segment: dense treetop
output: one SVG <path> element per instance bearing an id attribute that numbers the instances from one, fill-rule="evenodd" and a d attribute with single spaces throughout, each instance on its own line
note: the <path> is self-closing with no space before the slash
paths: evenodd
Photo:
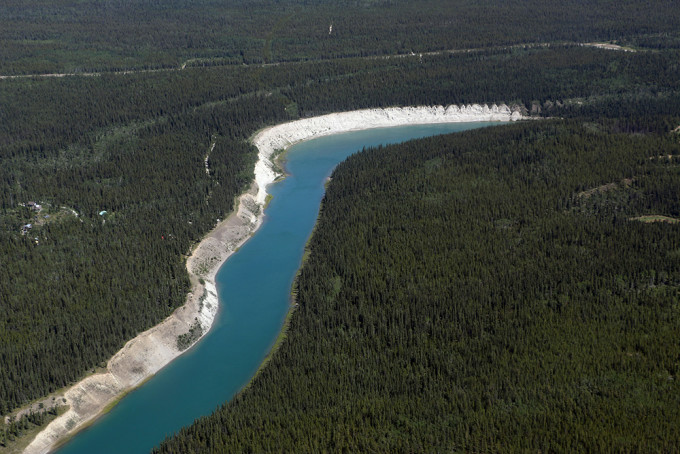
<path id="1" fill-rule="evenodd" d="M 634 220 L 644 214 L 680 215 L 680 144 L 666 135 L 635 136 L 612 132 L 607 123 L 540 122 L 493 128 L 410 142 L 403 145 L 367 150 L 351 157 L 334 171 L 305 263 L 296 284 L 296 306 L 284 343 L 245 393 L 162 444 L 158 453 L 241 452 L 455 452 L 565 451 L 672 452 L 680 444 L 678 310 L 680 291 L 680 231 L 677 224 Z M 656 159 L 659 154 L 676 155 L 674 159 Z"/>
<path id="2" fill-rule="evenodd" d="M 677 52 L 627 54 L 573 46 L 549 48 L 517 49 L 382 60 L 350 59 L 331 62 L 286 64 L 263 68 L 198 68 L 180 72 L 154 73 L 54 79 L 0 80 L 0 157 L 0 198 L 2 247 L 0 329 L 2 362 L 13 366 L 0 369 L 0 413 L 69 383 L 114 353 L 124 341 L 159 321 L 182 302 L 188 286 L 182 257 L 202 235 L 231 209 L 233 197 L 249 182 L 255 154 L 245 139 L 264 125 L 308 115 L 370 106 L 515 101 L 528 110 L 539 107 L 549 115 L 616 116 L 623 108 L 655 117 L 675 108 L 678 99 Z M 625 117 L 614 120 L 621 129 L 638 130 L 638 123 Z M 205 174 L 204 160 L 213 140 L 217 144 L 209 159 L 211 173 Z M 43 204 L 39 214 L 24 205 L 31 201 Z M 666 115 L 667 124 L 651 123 L 667 129 L 676 120 Z M 22 225 L 33 224 L 30 231 L 22 232 Z"/>
<path id="3" fill-rule="evenodd" d="M 215 1 L 9 0 L 0 4 L 0 75 L 100 71 L 102 75 L 55 78 L 2 78 L 0 86 L 0 415 L 68 384 L 104 362 L 130 338 L 162 320 L 184 301 L 188 286 L 183 254 L 232 209 L 234 197 L 251 181 L 256 152 L 247 139 L 260 127 L 291 119 L 342 110 L 396 105 L 507 102 L 535 115 L 569 118 L 565 126 L 525 126 L 411 146 L 447 156 L 441 165 L 412 158 L 414 171 L 394 169 L 416 185 L 425 170 L 457 174 L 472 187 L 484 155 L 498 176 L 518 171 L 506 181 L 480 180 L 479 189 L 519 187 L 551 196 L 513 202 L 480 192 L 498 213 L 467 213 L 479 240 L 510 248 L 488 222 L 500 222 L 521 246 L 522 237 L 544 239 L 552 232 L 578 232 L 585 248 L 605 257 L 589 234 L 619 238 L 641 257 L 636 262 L 620 251 L 615 258 L 638 272 L 634 277 L 619 269 L 624 292 L 606 277 L 580 286 L 580 277 L 555 283 L 554 267 L 570 269 L 582 249 L 556 244 L 564 250 L 517 249 L 515 273 L 545 272 L 548 285 L 536 286 L 526 279 L 500 280 L 498 286 L 467 289 L 488 304 L 490 290 L 517 305 L 517 320 L 494 311 L 477 313 L 477 333 L 490 333 L 487 340 L 519 342 L 503 323 L 524 323 L 530 307 L 545 321 L 527 342 L 576 332 L 584 326 L 567 324 L 561 332 L 551 305 L 566 303 L 558 295 L 577 299 L 582 314 L 600 314 L 585 301 L 595 293 L 613 307 L 600 318 L 629 320 L 626 310 L 664 330 L 665 298 L 677 298 L 673 252 L 655 259 L 649 251 L 677 250 L 671 225 L 627 222 L 632 216 L 659 214 L 674 217 L 675 161 L 656 161 L 643 154 L 655 148 L 664 152 L 678 140 L 667 133 L 680 124 L 680 43 L 678 10 L 674 2 L 602 1 L 341 1 Z M 385 276 L 366 276 L 353 291 L 366 298 L 408 295 L 414 288 L 399 289 L 394 278 L 419 263 L 428 264 L 438 253 L 415 243 L 407 225 L 402 232 L 376 230 L 385 258 L 396 256 L 389 290 Z M 450 191 L 470 191 L 443 183 L 431 200 L 412 201 L 424 188 L 404 186 L 405 207 L 439 213 L 424 228 L 435 230 L 466 206 L 445 204 Z M 650 354 L 643 326 L 635 323 L 623 351 L 637 359 L 638 345 L 659 364 L 653 373 L 675 377 L 672 349 L 661 336 Z M 477 267 L 466 271 L 448 262 L 452 270 L 486 283 L 495 271 L 489 250 Z M 468 145 L 471 136 L 481 147 L 465 168 L 450 167 L 465 157 L 447 149 L 452 139 Z M 435 292 L 432 303 L 453 301 L 454 289 L 432 277 L 420 290 Z M 640 52 L 613 52 L 574 44 L 598 40 L 615 40 Z M 231 442 L 195 429 L 180 443 Z M 414 358 L 411 371 L 435 392 L 440 375 L 429 376 Z M 475 419 L 497 424 L 479 413 L 488 400 L 479 386 L 473 390 Z M 390 219 L 394 195 L 386 185 L 384 205 L 375 209 L 381 222 Z M 611 182 L 622 188 L 583 199 L 573 195 Z M 413 336 L 401 323 L 421 317 L 414 313 L 383 329 L 395 335 Z M 460 352 L 482 351 L 491 345 L 458 337 Z M 488 383 L 520 391 L 522 385 L 491 374 Z M 0 446 L 28 425 L 28 421 L 0 433 Z M 651 230 L 656 246 L 629 245 L 627 238 L 645 238 Z M 456 306 L 430 307 L 431 316 L 449 317 Z M 403 426 L 444 443 L 445 439 L 403 420 Z M 610 348 L 601 357 L 573 356 L 587 361 L 617 361 Z M 663 388 L 649 388 L 644 401 L 656 405 Z M 660 310 L 644 312 L 651 290 Z M 564 411 L 571 405 L 554 396 L 546 401 Z M 622 162 L 608 170 L 598 164 L 598 157 Z M 454 319 L 470 316 L 470 304 L 462 303 Z M 522 206 L 529 211 L 498 218 L 496 214 Z M 345 242 L 342 232 L 321 228 L 319 232 Z M 566 374 L 557 389 L 571 389 L 573 375 Z M 502 139 L 516 144 L 516 154 L 503 152 Z M 635 376 L 614 389 L 636 390 Z M 660 403 L 654 416 L 677 417 Z M 546 389 L 523 389 L 527 402 Z M 401 249 L 391 252 L 385 239 L 394 236 Z M 324 294 L 304 290 L 310 305 Z M 594 373 L 592 390 L 608 389 Z M 554 264 L 543 255 L 568 251 Z M 335 319 L 347 332 L 356 320 Z M 122 73 L 117 70 L 164 68 L 160 71 Z M 520 363 L 539 374 L 548 366 Z M 580 173 L 569 176 L 557 170 L 568 165 Z M 398 405 L 416 408 L 419 396 Z M 412 251 L 416 261 L 398 257 L 402 251 Z M 333 270 L 333 286 L 347 276 Z M 465 370 L 488 370 L 488 361 Z M 626 420 L 607 434 L 625 431 Z M 364 262 L 346 264 L 352 270 L 367 266 Z M 580 151 L 571 156 L 562 140 Z M 610 154 L 623 150 L 640 149 L 629 155 Z M 506 355 L 500 342 L 492 354 Z M 415 343 L 411 352 L 429 351 Z M 368 399 L 366 409 L 381 408 Z M 540 447 L 530 439 L 524 449 Z M 581 158 L 594 168 L 582 170 Z M 426 52 L 473 48 L 462 52 Z"/>
<path id="4" fill-rule="evenodd" d="M 680 13 L 672 0 L 659 0 L 643 3 L 636 0 L 618 1 L 616 7 L 606 0 L 513 0 L 429 0 L 416 2 L 404 0 L 352 0 L 340 1 L 318 0 L 219 0 L 135 0 L 131 1 L 95 0 L 20 1 L 9 0 L 0 5 L 0 74 L 68 72 L 138 68 L 178 67 L 184 64 L 237 64 L 406 53 L 535 42 L 618 40 L 624 43 L 653 47 L 669 44 L 668 33 L 677 38 Z"/>

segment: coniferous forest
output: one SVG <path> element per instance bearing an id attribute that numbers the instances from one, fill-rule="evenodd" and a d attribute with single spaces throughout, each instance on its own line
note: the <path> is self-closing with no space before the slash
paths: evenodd
<path id="1" fill-rule="evenodd" d="M 416 2 L 397 0 L 135 0 L 6 0 L 0 7 L 0 74 L 77 73 L 105 70 L 176 68 L 187 66 L 254 64 L 416 53 L 454 49 L 483 48 L 529 43 L 586 42 L 594 40 L 616 40 L 623 44 L 662 48 L 678 44 L 677 5 L 671 0 L 620 0 L 614 8 L 608 0 L 511 0 L 423 0 Z"/>
<path id="2" fill-rule="evenodd" d="M 680 231 L 677 223 L 644 222 L 636 218 L 653 214 L 680 215 L 678 137 L 613 134 L 609 123 L 573 121 L 548 121 L 499 127 L 427 139 L 358 153 L 336 168 L 323 203 L 322 211 L 296 286 L 296 306 L 285 342 L 244 394 L 163 444 L 157 452 L 412 452 L 593 451 L 671 452 L 680 444 L 678 309 L 680 274 Z M 675 159 L 658 158 L 659 152 L 676 155 Z"/>
<path id="3" fill-rule="evenodd" d="M 250 184 L 257 151 L 247 140 L 258 128 L 294 119 L 356 108 L 436 104 L 507 103 L 540 120 L 360 152 L 335 170 L 296 290 L 297 300 L 285 341 L 245 393 L 158 447 L 159 452 L 326 451 L 674 451 L 680 443 L 678 310 L 680 278 L 679 203 L 680 109 L 680 14 L 674 2 L 551 2 L 365 1 L 87 2 L 31 0 L 0 5 L 0 76 L 0 92 L 0 416 L 70 384 L 102 365 L 128 340 L 164 319 L 183 302 L 190 286 L 183 261 L 193 245 L 232 210 L 234 198 Z M 45 415 L 33 415 L 18 424 L 0 425 L 0 450 L 28 427 L 42 424 Z M 630 51 L 614 51 L 580 45 L 596 41 L 616 42 Z M 97 74 L 39 77 L 25 75 L 89 72 Z"/>

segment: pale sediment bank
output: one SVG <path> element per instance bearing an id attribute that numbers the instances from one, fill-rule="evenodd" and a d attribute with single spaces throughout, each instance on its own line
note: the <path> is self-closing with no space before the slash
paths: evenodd
<path id="1" fill-rule="evenodd" d="M 125 394 L 141 384 L 182 353 L 177 346 L 177 337 L 186 333 L 198 320 L 204 336 L 211 327 L 218 308 L 218 302 L 215 279 L 218 269 L 235 250 L 250 237 L 251 233 L 258 227 L 261 219 L 260 208 L 254 201 L 254 196 L 257 192 L 254 182 L 250 190 L 239 197 L 237 210 L 215 227 L 195 248 L 187 260 L 187 269 L 190 275 L 192 290 L 187 297 L 186 303 L 161 323 L 140 334 L 129 342 L 109 360 L 106 373 L 98 373 L 87 377 L 71 387 L 65 393 L 55 396 L 60 405 L 63 399 L 70 408 L 42 430 L 23 452 L 26 453 L 46 453 L 89 424 Z"/>
<path id="2" fill-rule="evenodd" d="M 270 127 L 260 131 L 251 139 L 259 151 L 259 157 L 255 169 L 255 177 L 258 188 L 256 200 L 259 204 L 265 203 L 266 195 L 266 186 L 277 178 L 270 159 L 275 151 L 287 148 L 296 143 L 318 137 L 351 131 L 376 128 L 423 124 L 493 121 L 513 121 L 525 118 L 521 113 L 519 108 L 511 108 L 504 104 L 498 105 L 487 105 L 472 104 L 468 105 L 401 107 L 368 109 L 331 114 L 298 120 Z"/>
<path id="3" fill-rule="evenodd" d="M 177 347 L 177 337 L 188 332 L 191 326 L 198 321 L 206 334 L 212 325 L 218 306 L 215 278 L 218 269 L 236 249 L 242 245 L 261 224 L 266 196 L 266 187 L 279 176 L 273 169 L 271 158 L 274 151 L 286 148 L 295 143 L 317 137 L 356 130 L 402 125 L 486 121 L 510 121 L 522 119 L 520 112 L 505 105 L 484 106 L 475 104 L 464 106 L 447 106 L 370 109 L 332 114 L 295 121 L 266 128 L 253 136 L 252 141 L 260 152 L 255 168 L 255 180 L 250 189 L 239 197 L 236 211 L 223 221 L 200 242 L 186 261 L 192 284 L 192 290 L 187 297 L 186 303 L 160 324 L 140 334 L 129 342 L 109 360 L 106 372 L 88 376 L 61 395 L 56 396 L 58 400 L 65 399 L 69 410 L 50 423 L 26 448 L 25 453 L 46 453 L 92 421 L 123 395 L 142 383 L 182 353 Z"/>

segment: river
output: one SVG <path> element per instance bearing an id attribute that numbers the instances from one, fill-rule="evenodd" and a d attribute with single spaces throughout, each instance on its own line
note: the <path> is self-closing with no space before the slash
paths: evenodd
<path id="1" fill-rule="evenodd" d="M 324 183 L 337 164 L 362 147 L 401 142 L 410 139 L 500 124 L 496 122 L 479 122 L 408 126 L 359 131 L 318 138 L 292 146 L 287 155 L 286 169 L 289 175 L 284 181 L 268 187 L 274 197 L 267 209 L 264 223 L 252 238 L 220 268 L 216 279 L 220 308 L 211 331 L 195 346 L 170 364 L 143 385 L 127 395 L 108 413 L 97 420 L 95 424 L 79 433 L 57 452 L 63 454 L 147 453 L 167 436 L 201 416 L 210 414 L 216 407 L 232 398 L 252 377 L 277 338 L 289 307 L 291 285 L 302 258 L 304 246 L 313 228 L 324 191 Z"/>

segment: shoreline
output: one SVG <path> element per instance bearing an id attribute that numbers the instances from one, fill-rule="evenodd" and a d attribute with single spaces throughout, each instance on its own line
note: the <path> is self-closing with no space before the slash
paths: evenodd
<path id="1" fill-rule="evenodd" d="M 279 175 L 274 169 L 271 157 L 277 150 L 284 150 L 297 143 L 319 137 L 347 132 L 386 127 L 393 127 L 409 125 L 490 121 L 508 122 L 529 118 L 522 115 L 518 107 L 510 107 L 505 104 L 493 105 L 468 104 L 462 105 L 376 108 L 334 113 L 297 120 L 268 127 L 257 132 L 251 137 L 251 141 L 259 149 L 258 160 L 255 167 L 255 180 L 259 189 L 256 200 L 260 204 L 266 200 L 266 186 L 274 181 Z"/>
<path id="2" fill-rule="evenodd" d="M 365 129 L 421 124 L 491 121 L 506 122 L 526 119 L 517 108 L 511 108 L 504 104 L 491 106 L 472 104 L 466 105 L 378 108 L 336 113 L 288 122 L 265 128 L 255 133 L 249 140 L 258 148 L 258 160 L 255 166 L 254 180 L 249 189 L 238 197 L 236 209 L 200 241 L 185 262 L 192 286 L 185 303 L 162 322 L 132 339 L 107 362 L 107 371 L 88 376 L 65 391 L 48 397 L 67 400 L 63 403 L 71 408 L 50 423 L 29 443 L 24 453 L 47 453 L 63 444 L 108 411 L 126 394 L 142 384 L 162 368 L 190 348 L 209 332 L 217 313 L 219 304 L 215 284 L 215 277 L 220 267 L 262 224 L 267 196 L 266 187 L 282 175 L 276 171 L 271 157 L 278 150 L 284 150 L 297 143 L 317 137 Z M 204 332 L 191 346 L 181 351 L 177 349 L 177 337 L 187 332 L 197 319 Z"/>
<path id="3" fill-rule="evenodd" d="M 203 238 L 192 250 L 185 263 L 191 282 L 191 290 L 187 296 L 185 304 L 177 309 L 161 323 L 139 334 L 131 340 L 108 361 L 106 372 L 89 375 L 63 392 L 47 398 L 55 397 L 59 401 L 66 399 L 63 405 L 69 405 L 69 409 L 46 426 L 28 445 L 23 452 L 29 454 L 50 452 L 66 443 L 73 436 L 93 423 L 101 416 L 111 410 L 125 395 L 153 377 L 158 371 L 192 347 L 209 332 L 219 307 L 215 282 L 215 277 L 219 269 L 229 256 L 241 246 L 261 224 L 261 208 L 253 201 L 256 187 L 253 182 L 249 189 L 238 197 L 236 209 Z M 188 347 L 180 351 L 177 347 L 177 336 L 187 333 L 197 320 L 200 324 L 204 333 Z"/>

